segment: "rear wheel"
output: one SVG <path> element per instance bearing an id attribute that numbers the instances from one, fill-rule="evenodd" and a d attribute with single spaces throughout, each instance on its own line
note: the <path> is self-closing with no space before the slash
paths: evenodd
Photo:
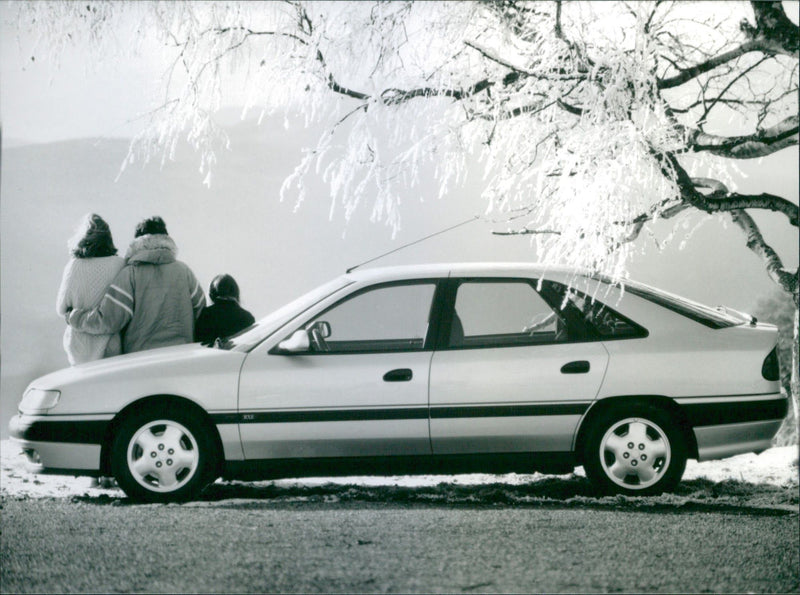
<path id="1" fill-rule="evenodd" d="M 604 492 L 631 495 L 651 495 L 673 490 L 681 480 L 686 464 L 687 452 L 681 431 L 667 412 L 652 405 L 638 404 L 628 407 L 611 409 L 595 420 L 588 434 L 584 454 L 584 467 L 588 478 Z"/>
<path id="2" fill-rule="evenodd" d="M 218 454 L 206 426 L 197 414 L 181 409 L 160 413 L 141 412 L 126 418 L 121 425 L 112 446 L 112 470 L 118 483 L 128 496 L 134 499 L 152 502 L 180 501 L 193 498 L 212 480 Z"/>

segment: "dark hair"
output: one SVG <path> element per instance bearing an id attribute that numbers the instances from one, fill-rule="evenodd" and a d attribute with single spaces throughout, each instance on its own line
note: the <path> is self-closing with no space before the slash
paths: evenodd
<path id="1" fill-rule="evenodd" d="M 232 276 L 225 274 L 219 274 L 212 280 L 209 291 L 209 297 L 214 302 L 221 300 L 228 300 L 239 301 L 239 288 L 237 283 Z"/>
<path id="2" fill-rule="evenodd" d="M 136 226 L 134 238 L 137 238 L 144 235 L 168 235 L 166 225 L 162 218 L 158 216 L 152 217 L 142 221 Z"/>
<path id="3" fill-rule="evenodd" d="M 108 225 L 98 214 L 88 214 L 81 222 L 76 233 L 69 243 L 71 254 L 76 258 L 90 258 L 111 256 L 117 254 L 117 250 L 113 243 L 112 236 Z"/>

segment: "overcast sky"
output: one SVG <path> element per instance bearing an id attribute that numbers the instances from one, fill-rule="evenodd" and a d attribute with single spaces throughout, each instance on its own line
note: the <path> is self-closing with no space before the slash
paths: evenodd
<path id="1" fill-rule="evenodd" d="M 98 62 L 86 53 L 76 49 L 62 55 L 59 69 L 43 59 L 31 60 L 35 37 L 27 34 L 20 39 L 16 28 L 9 18 L 9 3 L 0 1 L 0 19 L 2 23 L 0 33 L 0 112 L 2 116 L 3 136 L 11 141 L 46 142 L 75 138 L 104 136 L 117 137 L 131 137 L 137 130 L 135 116 L 144 112 L 151 106 L 163 66 L 156 56 L 143 56 L 121 63 Z"/>

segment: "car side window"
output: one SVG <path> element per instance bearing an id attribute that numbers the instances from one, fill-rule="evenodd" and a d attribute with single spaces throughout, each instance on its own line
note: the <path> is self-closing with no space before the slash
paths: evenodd
<path id="1" fill-rule="evenodd" d="M 569 339 L 566 325 L 562 316 L 547 304 L 529 281 L 508 281 L 478 280 L 461 283 L 457 289 L 454 312 L 448 345 L 452 348 L 487 347 L 502 347 L 543 344 L 563 342 Z"/>
<path id="2" fill-rule="evenodd" d="M 550 296 L 551 302 L 558 300 L 564 316 L 568 318 L 579 319 L 589 332 L 588 338 L 607 339 L 636 338 L 647 336 L 647 330 L 613 310 L 603 303 L 581 292 L 562 284 L 549 281 L 543 281 L 543 295 Z"/>
<path id="3" fill-rule="evenodd" d="M 361 353 L 422 350 L 426 347 L 425 343 L 431 310 L 431 306 L 436 286 L 434 282 L 386 285 L 371 288 L 344 299 L 311 321 L 305 327 L 309 333 L 312 352 L 337 353 Z"/>

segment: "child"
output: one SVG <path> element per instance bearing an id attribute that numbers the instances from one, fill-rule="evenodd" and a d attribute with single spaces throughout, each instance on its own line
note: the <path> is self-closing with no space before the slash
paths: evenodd
<path id="1" fill-rule="evenodd" d="M 215 339 L 228 337 L 244 329 L 253 324 L 255 320 L 251 313 L 239 306 L 239 287 L 233 277 L 227 274 L 216 275 L 210 284 L 209 295 L 213 304 L 202 310 L 195 324 L 195 341 L 206 343 L 212 343 Z"/>

